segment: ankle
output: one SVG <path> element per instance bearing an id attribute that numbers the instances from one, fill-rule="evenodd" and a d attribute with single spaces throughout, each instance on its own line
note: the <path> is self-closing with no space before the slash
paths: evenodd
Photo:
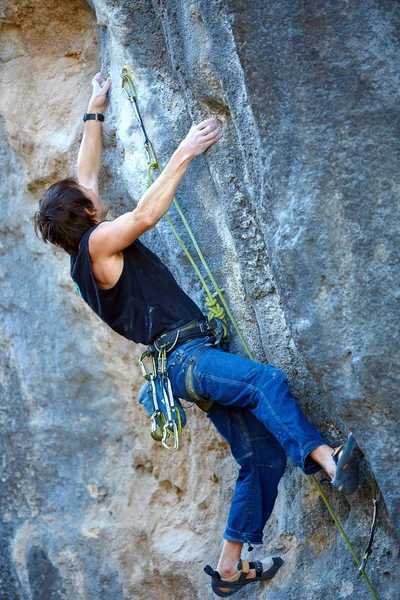
<path id="1" fill-rule="evenodd" d="M 218 572 L 220 574 L 221 578 L 227 579 L 233 576 L 237 573 L 236 563 L 232 562 L 225 562 L 221 565 L 219 565 Z"/>
<path id="2" fill-rule="evenodd" d="M 311 451 L 309 456 L 322 467 L 329 476 L 333 479 L 336 472 L 336 466 L 332 458 L 332 453 L 335 450 L 326 444 L 324 444 Z"/>
<path id="3" fill-rule="evenodd" d="M 243 543 L 226 541 L 225 539 L 222 552 L 218 561 L 217 570 L 221 577 L 227 578 L 233 575 L 237 572 L 236 565 L 240 559 Z"/>
<path id="4" fill-rule="evenodd" d="M 327 467 L 324 469 L 326 472 L 331 478 L 333 480 L 335 476 L 336 472 L 336 465 L 335 465 L 332 460 L 332 466 Z"/>
<path id="5" fill-rule="evenodd" d="M 218 572 L 221 576 L 222 579 L 229 579 L 235 575 L 236 575 L 237 571 L 236 565 L 230 566 L 232 565 L 230 565 L 218 571 Z"/>

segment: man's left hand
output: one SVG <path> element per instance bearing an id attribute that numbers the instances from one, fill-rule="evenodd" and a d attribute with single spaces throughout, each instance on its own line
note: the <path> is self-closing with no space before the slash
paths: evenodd
<path id="1" fill-rule="evenodd" d="M 109 101 L 107 94 L 110 88 L 112 83 L 110 78 L 105 80 L 101 78 L 101 71 L 94 76 L 92 81 L 92 85 L 93 89 L 91 98 L 89 102 L 88 113 L 104 113 L 108 105 Z"/>

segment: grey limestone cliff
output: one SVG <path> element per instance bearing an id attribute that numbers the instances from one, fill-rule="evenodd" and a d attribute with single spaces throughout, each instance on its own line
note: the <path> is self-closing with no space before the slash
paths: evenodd
<path id="1" fill-rule="evenodd" d="M 228 448 L 201 412 L 190 407 L 181 450 L 172 457 L 150 439 L 146 416 L 135 401 L 141 378 L 136 362 L 141 349 L 113 333 L 82 303 L 69 278 L 67 255 L 40 243 L 33 235 L 32 216 L 47 184 L 74 173 L 92 75 L 101 68 L 111 74 L 113 87 L 104 130 L 104 162 L 101 191 L 114 216 L 133 208 L 147 187 L 146 162 L 140 131 L 119 83 L 122 65 L 129 65 L 136 84 L 139 104 L 161 163 L 165 163 L 193 122 L 211 115 L 222 119 L 223 140 L 192 164 L 177 196 L 247 341 L 260 361 L 267 361 L 284 370 L 306 415 L 335 445 L 352 430 L 365 454 L 360 490 L 346 498 L 329 489 L 326 493 L 360 556 L 368 540 L 374 475 L 382 492 L 379 526 L 368 572 L 380 600 L 394 600 L 399 594 L 397 532 L 399 521 L 398 479 L 399 311 L 400 288 L 399 267 L 399 3 L 380 0 L 358 2 L 266 0 L 125 0 L 5 1 L 0 9 L 1 220 L 0 225 L 0 443 L 1 447 L 0 530 L 0 598 L 10 600 L 193 600 L 213 597 L 202 565 L 216 563 L 236 473 Z M 279 553 L 286 563 L 272 583 L 234 596 L 273 600 L 368 599 L 369 592 L 311 481 L 290 464 L 280 486 L 279 498 L 265 532 L 264 550 L 256 549 L 252 555 Z M 144 240 L 171 268 L 180 284 L 204 307 L 202 288 L 164 220 Z M 170 214 L 186 242 L 188 237 L 173 209 Z M 239 341 L 233 338 L 233 350 L 243 352 Z"/>

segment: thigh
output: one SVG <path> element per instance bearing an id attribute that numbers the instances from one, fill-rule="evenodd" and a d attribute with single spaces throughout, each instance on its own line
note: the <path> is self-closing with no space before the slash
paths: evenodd
<path id="1" fill-rule="evenodd" d="M 198 355 L 193 365 L 193 383 L 195 390 L 200 397 L 209 400 L 228 406 L 254 407 L 256 400 L 256 396 L 261 388 L 267 391 L 269 386 L 274 387 L 285 379 L 284 375 L 277 369 L 269 365 L 264 365 L 234 354 L 210 347 L 205 347 Z"/>

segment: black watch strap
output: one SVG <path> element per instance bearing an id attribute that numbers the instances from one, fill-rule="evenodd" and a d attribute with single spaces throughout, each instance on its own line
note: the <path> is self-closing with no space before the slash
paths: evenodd
<path id="1" fill-rule="evenodd" d="M 91 113 L 85 113 L 83 117 L 83 121 L 85 122 L 88 120 L 95 120 L 103 122 L 104 120 L 104 115 L 100 113 L 95 113 L 97 114 Z"/>

